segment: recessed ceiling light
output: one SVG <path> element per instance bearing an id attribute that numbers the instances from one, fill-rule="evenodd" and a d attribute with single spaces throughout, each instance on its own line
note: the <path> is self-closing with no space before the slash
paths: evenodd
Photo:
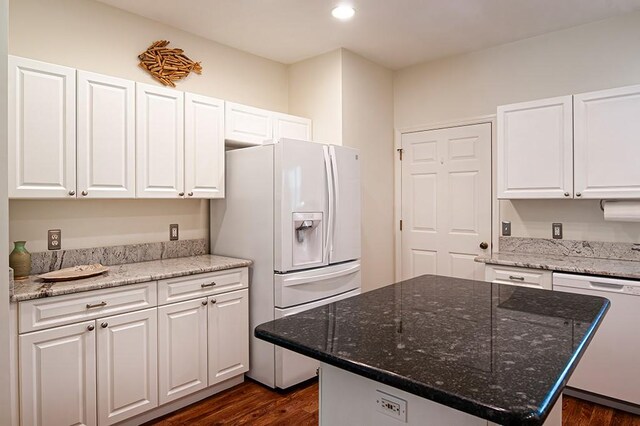
<path id="1" fill-rule="evenodd" d="M 334 17 L 340 20 L 347 20 L 351 19 L 354 15 L 355 14 L 355 10 L 353 7 L 345 5 L 341 5 L 336 7 L 331 11 L 333 17 Z"/>

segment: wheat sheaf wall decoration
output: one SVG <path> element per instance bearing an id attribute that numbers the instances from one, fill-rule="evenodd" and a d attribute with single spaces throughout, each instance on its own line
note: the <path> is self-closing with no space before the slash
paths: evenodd
<path id="1" fill-rule="evenodd" d="M 166 86 L 176 87 L 174 82 L 186 77 L 192 72 L 201 75 L 202 69 L 200 62 L 196 62 L 187 57 L 182 49 L 176 48 L 168 48 L 169 41 L 165 40 L 159 40 L 150 45 L 149 48 L 137 57 L 140 61 L 139 66 L 148 71 L 152 77 L 159 81 Z"/>

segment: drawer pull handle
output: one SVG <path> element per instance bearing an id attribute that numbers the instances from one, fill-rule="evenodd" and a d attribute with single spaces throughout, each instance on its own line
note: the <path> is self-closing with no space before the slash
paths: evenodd
<path id="1" fill-rule="evenodd" d="M 87 327 L 88 331 L 92 331 L 96 328 L 95 327 L 94 325 L 90 325 Z"/>
<path id="2" fill-rule="evenodd" d="M 524 281 L 525 279 L 524 277 L 520 276 L 516 276 L 510 275 L 509 278 L 511 280 L 515 280 Z"/>
<path id="3" fill-rule="evenodd" d="M 216 285 L 216 282 L 211 281 L 213 282 L 206 284 L 208 283 L 205 283 L 201 284 L 202 289 L 203 288 L 212 287 Z"/>
<path id="4" fill-rule="evenodd" d="M 86 304 L 86 308 L 89 309 L 100 307 L 103 307 L 107 305 L 107 302 L 103 301 L 102 302 L 94 304 Z"/>
<path id="5" fill-rule="evenodd" d="M 102 324 L 101 322 L 101 326 L 102 328 L 106 328 L 108 327 L 108 323 L 107 322 L 103 322 Z"/>

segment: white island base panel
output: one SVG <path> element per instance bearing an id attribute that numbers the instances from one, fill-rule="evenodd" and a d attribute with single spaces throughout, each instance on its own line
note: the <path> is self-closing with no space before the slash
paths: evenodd
<path id="1" fill-rule="evenodd" d="M 494 423 L 454 409 L 335 367 L 322 362 L 320 370 L 320 391 L 319 422 L 320 426 L 387 426 L 416 425 L 478 426 L 494 426 Z M 560 396 L 543 426 L 562 426 L 562 398 Z M 381 412 L 379 406 L 381 396 L 391 403 L 397 414 Z M 400 403 L 396 407 L 393 403 Z"/>

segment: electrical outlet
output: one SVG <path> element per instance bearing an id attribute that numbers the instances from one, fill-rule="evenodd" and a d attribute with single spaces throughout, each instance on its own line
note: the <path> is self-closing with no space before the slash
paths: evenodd
<path id="1" fill-rule="evenodd" d="M 562 223 L 553 223 L 552 226 L 552 235 L 553 239 L 562 239 L 563 237 L 563 227 Z"/>
<path id="2" fill-rule="evenodd" d="M 502 232 L 502 236 L 511 236 L 511 222 L 509 221 L 502 221 L 501 228 Z"/>
<path id="3" fill-rule="evenodd" d="M 407 401 L 388 394 L 379 390 L 376 390 L 376 411 L 387 415 L 405 423 L 407 422 Z"/>
<path id="4" fill-rule="evenodd" d="M 61 248 L 61 230 L 59 229 L 55 229 L 51 230 L 48 230 L 48 249 L 51 250 L 60 250 Z"/>
<path id="5" fill-rule="evenodd" d="M 177 224 L 170 224 L 170 241 L 174 241 L 179 239 L 179 225 Z"/>

